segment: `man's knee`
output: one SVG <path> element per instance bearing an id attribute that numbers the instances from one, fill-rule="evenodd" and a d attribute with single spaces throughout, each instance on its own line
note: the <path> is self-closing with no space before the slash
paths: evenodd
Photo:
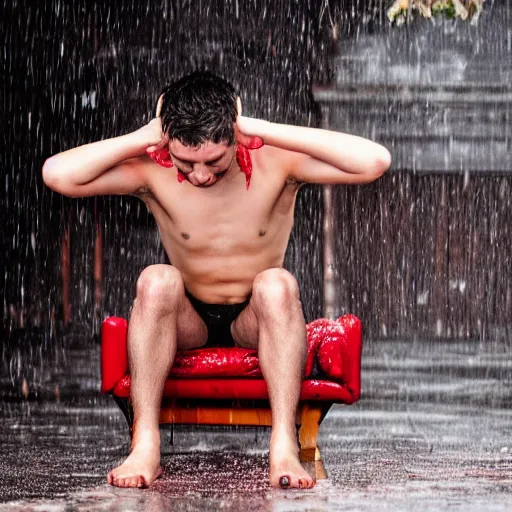
<path id="1" fill-rule="evenodd" d="M 151 305 L 154 307 L 162 306 L 171 307 L 176 305 L 182 298 L 184 294 L 184 286 L 182 277 L 180 273 L 176 268 L 169 265 L 153 265 L 144 269 L 141 273 L 137 281 L 137 286 L 136 301 Z"/>
<path id="2" fill-rule="evenodd" d="M 294 276 L 283 268 L 273 268 L 262 272 L 255 278 L 252 292 L 253 298 L 257 305 L 266 309 L 270 309 L 279 311 L 291 307 L 296 307 L 300 302 L 299 289 L 298 284 Z"/>

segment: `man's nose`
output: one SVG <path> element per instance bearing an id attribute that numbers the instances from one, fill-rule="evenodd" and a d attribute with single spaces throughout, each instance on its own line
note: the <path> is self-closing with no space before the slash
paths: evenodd
<path id="1" fill-rule="evenodd" d="M 198 164 L 195 168 L 195 173 L 197 181 L 201 184 L 203 184 L 207 182 L 210 178 L 211 174 L 207 166 Z"/>

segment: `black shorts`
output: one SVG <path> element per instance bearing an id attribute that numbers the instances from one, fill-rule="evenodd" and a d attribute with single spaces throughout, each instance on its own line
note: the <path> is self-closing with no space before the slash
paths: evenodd
<path id="1" fill-rule="evenodd" d="M 186 290 L 186 295 L 194 308 L 206 325 L 208 332 L 208 338 L 204 347 L 232 347 L 236 346 L 235 342 L 231 334 L 230 328 L 232 323 L 246 307 L 249 303 L 249 299 L 242 303 L 234 304 L 212 304 L 203 302 L 197 299 Z"/>

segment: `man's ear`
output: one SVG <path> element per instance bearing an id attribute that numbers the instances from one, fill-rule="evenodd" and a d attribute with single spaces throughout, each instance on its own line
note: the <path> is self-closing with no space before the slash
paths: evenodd
<path id="1" fill-rule="evenodd" d="M 164 94 L 162 93 L 159 98 L 157 102 L 156 110 L 155 113 L 155 117 L 160 117 L 164 96 Z"/>

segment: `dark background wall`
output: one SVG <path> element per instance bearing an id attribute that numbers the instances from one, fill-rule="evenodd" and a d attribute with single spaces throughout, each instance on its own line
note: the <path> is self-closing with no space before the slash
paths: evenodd
<path id="1" fill-rule="evenodd" d="M 372 17 L 372 23 L 361 20 L 356 24 L 356 36 L 339 40 L 334 61 L 333 87 L 318 87 L 315 96 L 321 106 L 324 126 L 361 135 L 381 142 L 392 150 L 393 170 L 373 185 L 362 187 L 338 187 L 334 190 L 336 275 L 338 312 L 349 310 L 363 318 L 368 338 L 444 339 L 477 339 L 509 346 L 511 337 L 512 299 L 511 191 L 512 187 L 512 47 L 511 42 L 512 4 L 487 1 L 478 25 L 443 19 L 428 20 L 417 18 L 402 27 L 392 27 L 385 21 Z"/>
<path id="2" fill-rule="evenodd" d="M 246 114 L 281 122 L 315 125 L 319 118 L 311 93 L 312 84 L 326 74 L 327 53 L 320 1 L 250 2 L 212 0 L 208 2 L 182 1 L 103 2 L 85 1 L 69 2 L 24 0 L 3 5 L 2 47 L 6 55 L 3 97 L 4 119 L 2 173 L 3 202 L 2 207 L 4 268 L 0 275 L 3 304 L 3 328 L 11 335 L 19 330 L 53 332 L 62 326 L 61 248 L 64 235 L 69 229 L 71 264 L 71 327 L 89 335 L 98 330 L 100 320 L 108 314 L 127 315 L 133 296 L 135 279 L 144 266 L 165 260 L 152 218 L 138 200 L 127 196 L 71 200 L 53 193 L 42 184 L 41 167 L 46 157 L 70 147 L 126 133 L 149 121 L 157 98 L 165 83 L 198 68 L 207 68 L 229 78 L 240 91 Z M 293 233 L 286 265 L 300 278 L 307 319 L 321 315 L 321 187 L 306 187 L 300 195 L 297 213 L 297 227 Z M 103 296 L 99 309 L 95 307 L 93 266 L 95 234 L 99 225 L 103 232 Z"/>
<path id="3" fill-rule="evenodd" d="M 239 1 L 77 2 L 8 2 L 2 8 L 2 46 L 4 53 L 2 184 L 1 211 L 3 226 L 0 239 L 4 264 L 1 274 L 3 341 L 44 337 L 48 346 L 55 344 L 54 333 L 76 333 L 88 339 L 97 332 L 101 319 L 108 314 L 128 315 L 137 275 L 146 265 L 165 260 L 151 216 L 140 201 L 126 196 L 71 200 L 52 193 L 42 183 L 40 171 L 45 158 L 63 149 L 132 131 L 148 121 L 161 88 L 168 81 L 202 66 L 224 75 L 240 89 L 246 114 L 281 122 L 326 126 L 366 136 L 390 146 L 395 161 L 391 172 L 376 184 L 362 187 L 338 187 L 335 192 L 338 313 L 353 312 L 363 319 L 367 339 L 448 337 L 508 340 L 511 297 L 509 262 L 510 168 L 510 6 L 489 0 L 479 25 L 416 19 L 405 27 L 390 27 L 385 15 L 387 2 L 380 0 Z M 322 198 L 320 186 L 302 189 L 286 264 L 299 278 L 308 321 L 322 314 Z M 62 330 L 61 240 L 68 229 L 71 247 L 71 325 Z M 94 302 L 94 243 L 98 225 L 103 233 L 103 294 L 98 308 Z M 9 356 L 4 347 L 4 368 L 16 366 L 22 356 Z"/>

